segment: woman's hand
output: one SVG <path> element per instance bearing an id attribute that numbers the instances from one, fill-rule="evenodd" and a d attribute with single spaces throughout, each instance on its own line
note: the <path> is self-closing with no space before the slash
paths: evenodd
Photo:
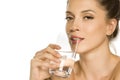
<path id="1" fill-rule="evenodd" d="M 34 57 L 31 61 L 31 65 L 30 76 L 30 80 L 44 80 L 50 77 L 49 70 L 50 67 L 51 69 L 54 68 L 58 67 L 60 62 L 59 58 L 61 57 L 59 53 L 58 55 L 58 52 L 54 50 L 59 50 L 60 48 L 60 46 L 54 44 L 50 44 L 48 47 L 42 50 L 37 52 Z M 50 61 L 55 62 L 55 65 L 51 64 L 50 65 Z"/>

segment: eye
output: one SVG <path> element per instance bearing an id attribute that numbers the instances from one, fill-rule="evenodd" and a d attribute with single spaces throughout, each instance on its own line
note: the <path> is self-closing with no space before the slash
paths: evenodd
<path id="1" fill-rule="evenodd" d="M 91 20 L 95 18 L 91 16 L 84 16 L 83 19 L 87 20 Z"/>
<path id="2" fill-rule="evenodd" d="M 73 20 L 73 17 L 66 17 L 67 22 L 68 21 Z"/>

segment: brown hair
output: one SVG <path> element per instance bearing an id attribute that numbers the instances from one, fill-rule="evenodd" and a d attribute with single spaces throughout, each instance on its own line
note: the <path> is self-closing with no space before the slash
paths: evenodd
<path id="1" fill-rule="evenodd" d="M 115 30 L 112 34 L 108 36 L 109 40 L 113 39 L 118 35 L 119 27 L 120 11 L 120 0 L 97 0 L 102 7 L 103 5 L 103 7 L 107 12 L 107 17 L 110 19 L 116 19 L 117 21 L 117 25 Z M 69 0 L 67 2 L 68 5 L 69 1 Z"/>
<path id="2" fill-rule="evenodd" d="M 102 5 L 107 12 L 107 17 L 110 19 L 116 19 L 117 21 L 117 25 L 115 30 L 109 37 L 108 35 L 109 40 L 113 39 L 114 38 L 118 35 L 119 27 L 120 11 L 120 0 L 99 0 L 97 1 L 101 4 L 99 5 Z"/>

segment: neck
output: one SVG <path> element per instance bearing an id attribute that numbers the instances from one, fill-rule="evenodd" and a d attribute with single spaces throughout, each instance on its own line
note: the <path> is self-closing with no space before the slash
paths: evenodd
<path id="1" fill-rule="evenodd" d="M 111 72 L 113 68 L 113 65 L 110 65 L 114 63 L 112 61 L 112 58 L 113 60 L 112 55 L 109 49 L 109 46 L 106 46 L 106 43 L 102 43 L 104 44 L 102 45 L 88 53 L 84 53 L 80 55 L 80 61 L 79 61 L 83 71 L 84 76 L 88 77 L 89 79 L 90 80 L 90 76 L 91 78 L 91 79 L 96 77 L 97 80 L 98 80 L 102 77 L 107 77 Z"/>

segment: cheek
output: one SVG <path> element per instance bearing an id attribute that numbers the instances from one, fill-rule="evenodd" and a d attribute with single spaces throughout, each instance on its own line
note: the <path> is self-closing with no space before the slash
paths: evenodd
<path id="1" fill-rule="evenodd" d="M 69 28 L 66 24 L 66 33 L 69 33 Z"/>
<path id="2" fill-rule="evenodd" d="M 71 24 L 69 23 L 70 24 L 66 23 L 66 33 L 69 33 L 70 31 L 70 30 L 72 23 Z"/>
<path id="3" fill-rule="evenodd" d="M 91 23 L 93 24 L 88 24 L 90 25 L 86 28 L 84 27 L 83 31 L 84 31 L 86 36 L 91 38 L 92 39 L 96 39 L 94 40 L 102 38 L 106 36 L 106 28 L 104 24 L 98 23 Z"/>

